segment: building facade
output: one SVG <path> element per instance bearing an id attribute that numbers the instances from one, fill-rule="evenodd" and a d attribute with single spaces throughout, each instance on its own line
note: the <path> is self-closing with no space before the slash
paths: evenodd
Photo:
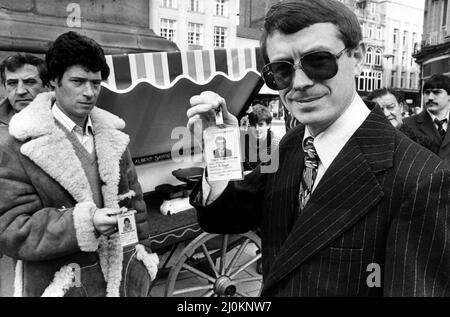
<path id="1" fill-rule="evenodd" d="M 384 65 L 383 57 L 385 50 L 385 32 L 386 28 L 385 17 L 377 1 L 366 1 L 342 0 L 346 5 L 353 9 L 357 16 L 361 26 L 366 53 L 363 62 L 362 70 L 360 75 L 356 81 L 357 92 L 361 95 L 365 95 L 374 90 L 385 86 L 385 81 L 383 77 Z"/>
<path id="2" fill-rule="evenodd" d="M 175 42 L 181 50 L 207 49 L 231 47 L 235 47 L 236 39 L 236 24 L 238 9 L 236 0 L 149 0 L 150 12 L 149 26 L 159 35 L 167 39 Z"/>
<path id="3" fill-rule="evenodd" d="M 402 92 L 410 105 L 418 102 L 420 68 L 415 62 L 413 55 L 419 48 L 423 22 L 423 9 L 412 6 L 392 0 L 367 0 L 363 1 L 345 0 L 339 0 L 352 8 L 360 20 L 366 52 L 362 71 L 357 80 L 357 89 L 360 94 L 364 95 L 378 88 L 387 87 L 393 88 Z"/>
<path id="4" fill-rule="evenodd" d="M 422 45 L 420 50 L 418 50 L 414 56 L 421 67 L 422 77 L 422 82 L 427 79 L 432 75 L 436 73 L 444 73 L 450 75 L 450 25 L 448 9 L 448 0 L 425 0 L 425 11 L 423 17 L 424 21 L 422 41 Z"/>
<path id="5" fill-rule="evenodd" d="M 259 47 L 260 43 L 259 41 L 262 33 L 265 15 L 271 6 L 280 1 L 276 0 L 241 0 L 239 4 L 239 23 L 237 27 L 237 45 L 240 47 Z"/>
<path id="6" fill-rule="evenodd" d="M 26 52 L 40 54 L 45 52 L 49 43 L 62 33 L 72 30 L 91 37 L 100 43 L 107 54 L 114 54 L 168 50 L 177 50 L 176 45 L 156 35 L 149 26 L 149 0 L 99 0 L 95 1 L 85 0 L 72 1 L 68 0 L 0 0 L 0 59 L 14 52 Z"/>
<path id="7" fill-rule="evenodd" d="M 395 88 L 403 93 L 408 102 L 418 104 L 420 97 L 419 91 L 420 71 L 420 67 L 416 62 L 413 56 L 415 52 L 419 50 L 422 33 L 423 23 L 423 8 L 415 7 L 408 4 L 402 4 L 395 1 L 380 1 L 379 5 L 382 11 L 385 15 L 386 24 L 385 37 L 385 52 L 384 57 L 386 62 L 384 72 L 386 86 Z"/>

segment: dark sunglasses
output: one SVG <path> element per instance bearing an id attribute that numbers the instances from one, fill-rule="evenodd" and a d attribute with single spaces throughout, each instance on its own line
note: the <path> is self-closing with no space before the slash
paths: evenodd
<path id="1" fill-rule="evenodd" d="M 335 76 L 338 71 L 338 66 L 337 61 L 340 57 L 347 49 L 346 47 L 338 53 L 334 54 L 325 51 L 321 51 L 309 53 L 301 57 L 299 63 L 295 64 L 288 61 L 276 61 L 265 65 L 262 70 L 263 79 L 268 87 L 275 90 L 281 90 L 289 87 L 293 79 L 296 68 L 301 69 L 311 80 L 326 80 Z"/>

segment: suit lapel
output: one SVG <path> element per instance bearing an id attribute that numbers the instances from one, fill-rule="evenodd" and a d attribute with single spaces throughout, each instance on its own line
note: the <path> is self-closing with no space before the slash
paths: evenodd
<path id="1" fill-rule="evenodd" d="M 304 136 L 304 126 L 296 126 L 292 132 L 292 136 L 283 148 L 283 153 L 279 153 L 281 159 L 276 180 L 271 186 L 274 191 L 270 204 L 276 204 L 280 203 L 281 208 L 279 213 L 268 213 L 268 224 L 271 228 L 275 224 L 277 230 L 273 231 L 277 236 L 275 240 L 279 243 L 286 240 L 291 230 L 298 211 L 298 201 L 300 184 L 304 162 L 304 155 L 301 144 Z"/>
<path id="2" fill-rule="evenodd" d="M 418 124 L 419 128 L 422 132 L 423 133 L 429 137 L 436 143 L 440 146 L 442 142 L 441 137 L 434 124 L 430 116 L 426 110 L 424 110 L 416 117 L 416 121 Z"/>
<path id="3" fill-rule="evenodd" d="M 289 235 L 280 249 L 271 268 L 264 282 L 264 288 L 268 288 L 328 245 L 346 231 L 376 205 L 383 196 L 383 191 L 376 178 L 375 174 L 393 165 L 394 129 L 377 107 L 350 139 L 328 169 L 315 190 L 305 208 L 295 223 Z M 391 140 L 387 144 L 386 140 Z"/>
<path id="4" fill-rule="evenodd" d="M 446 133 L 443 140 L 442 139 L 442 143 L 440 147 L 441 149 L 448 145 L 449 142 L 450 144 L 450 133 L 448 133 L 448 132 L 450 125 L 449 123 L 447 126 L 447 128 Z"/>

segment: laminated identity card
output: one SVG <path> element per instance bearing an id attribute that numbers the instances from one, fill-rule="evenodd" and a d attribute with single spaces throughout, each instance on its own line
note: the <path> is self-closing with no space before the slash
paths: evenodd
<path id="1" fill-rule="evenodd" d="M 135 216 L 136 210 L 130 210 L 119 215 L 118 216 L 118 230 L 120 237 L 122 247 L 124 247 L 138 243 L 137 229 L 136 225 Z"/>
<path id="2" fill-rule="evenodd" d="M 239 127 L 227 127 L 223 128 L 213 127 L 205 130 L 203 134 L 204 144 L 204 154 L 207 165 L 208 181 L 218 181 L 242 179 L 243 173 L 242 171 L 240 143 L 240 134 Z"/>

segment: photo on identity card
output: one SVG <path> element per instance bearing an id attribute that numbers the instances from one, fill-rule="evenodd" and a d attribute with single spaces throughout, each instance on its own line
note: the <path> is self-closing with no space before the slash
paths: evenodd
<path id="1" fill-rule="evenodd" d="M 134 215 L 135 211 L 129 211 L 118 216 L 118 229 L 121 241 L 122 247 L 138 243 L 137 229 L 136 224 L 135 217 Z"/>
<path id="2" fill-rule="evenodd" d="M 204 135 L 204 150 L 208 171 L 208 180 L 210 181 L 229 180 L 242 179 L 242 171 L 240 145 L 240 133 L 238 127 L 229 127 L 227 128 L 214 128 L 205 130 Z"/>

